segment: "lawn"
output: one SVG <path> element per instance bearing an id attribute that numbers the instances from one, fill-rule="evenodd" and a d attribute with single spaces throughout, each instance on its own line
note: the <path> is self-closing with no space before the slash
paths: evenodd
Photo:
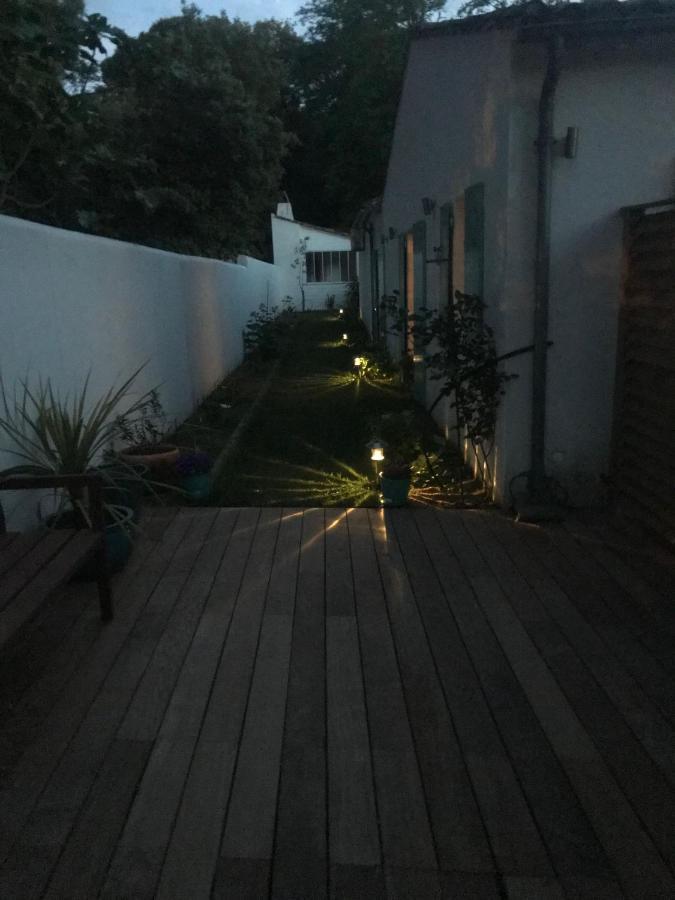
<path id="1" fill-rule="evenodd" d="M 210 503 L 220 506 L 308 506 L 375 506 L 379 501 L 373 465 L 367 444 L 377 432 L 380 415 L 412 410 L 422 432 L 435 429 L 426 411 L 417 406 L 397 375 L 355 378 L 354 357 L 367 351 L 367 336 L 360 323 L 345 324 L 335 311 L 294 314 L 288 343 L 266 395 L 214 485 Z M 248 362 L 227 378 L 176 433 L 175 440 L 181 445 L 198 445 L 216 457 L 230 438 L 275 364 L 275 360 Z M 343 332 L 349 332 L 349 341 L 343 341 Z"/>

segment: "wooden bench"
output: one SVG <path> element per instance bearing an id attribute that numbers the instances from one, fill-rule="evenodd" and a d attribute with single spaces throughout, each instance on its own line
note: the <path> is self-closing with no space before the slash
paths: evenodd
<path id="1" fill-rule="evenodd" d="M 0 490 L 40 489 L 62 487 L 87 492 L 92 529 L 42 529 L 26 533 L 7 533 L 0 504 L 0 648 L 37 612 L 44 602 L 77 571 L 86 560 L 92 557 L 96 560 L 98 589 L 102 619 L 106 621 L 112 619 L 112 601 L 105 547 L 102 488 L 101 479 L 97 476 L 81 475 L 0 477 Z"/>

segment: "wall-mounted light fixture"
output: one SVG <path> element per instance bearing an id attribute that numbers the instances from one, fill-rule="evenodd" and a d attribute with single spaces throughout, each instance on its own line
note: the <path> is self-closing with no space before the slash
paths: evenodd
<path id="1" fill-rule="evenodd" d="M 421 201 L 424 214 L 425 216 L 431 215 L 436 205 L 436 201 L 431 198 L 427 197 L 423 197 Z"/>
<path id="2" fill-rule="evenodd" d="M 577 154 L 578 140 L 578 135 L 579 129 L 576 127 L 568 127 L 564 141 L 564 156 L 569 159 L 575 158 Z"/>
<path id="3" fill-rule="evenodd" d="M 575 158 L 577 154 L 579 131 L 578 127 L 571 126 L 566 129 L 565 136 L 552 141 L 553 145 L 557 154 L 569 159 Z"/>

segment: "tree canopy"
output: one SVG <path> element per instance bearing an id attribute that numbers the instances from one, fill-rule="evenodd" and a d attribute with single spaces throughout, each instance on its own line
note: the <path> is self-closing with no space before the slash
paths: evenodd
<path id="1" fill-rule="evenodd" d="M 265 253 L 269 215 L 283 189 L 289 194 L 299 217 L 330 226 L 348 226 L 361 205 L 382 191 L 408 45 L 414 27 L 442 11 L 445 0 L 309 0 L 297 13 L 305 32 L 273 20 L 248 24 L 225 15 L 205 16 L 193 5 L 183 5 L 182 15 L 161 19 L 137 37 L 129 37 L 98 15 L 85 15 L 83 0 L 4 0 L 0 9 L 0 212 L 179 251 L 228 258 L 240 252 Z"/>
<path id="2" fill-rule="evenodd" d="M 306 38 L 299 50 L 294 71 L 296 90 L 293 126 L 300 142 L 288 163 L 286 181 L 288 192 L 301 215 L 319 224 L 348 226 L 361 205 L 382 192 L 409 42 L 415 27 L 441 12 L 446 0 L 311 0 L 299 10 L 299 18 L 307 30 Z"/>

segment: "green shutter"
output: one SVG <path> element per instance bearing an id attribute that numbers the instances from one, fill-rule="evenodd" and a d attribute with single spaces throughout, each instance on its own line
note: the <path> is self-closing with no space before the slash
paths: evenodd
<path id="1" fill-rule="evenodd" d="M 464 194 L 465 212 L 464 267 L 464 287 L 465 293 L 476 295 L 483 299 L 484 295 L 484 184 L 477 184 L 467 189 Z"/>
<path id="2" fill-rule="evenodd" d="M 414 309 L 416 314 L 426 305 L 427 284 L 426 282 L 427 234 L 426 221 L 420 221 L 413 226 L 414 280 Z M 426 402 L 426 366 L 422 360 L 414 364 L 414 395 L 416 400 L 424 406 Z M 422 354 L 421 348 L 415 347 L 415 354 Z"/>
<path id="3" fill-rule="evenodd" d="M 399 291 L 398 298 L 398 308 L 404 310 L 406 305 L 406 235 L 402 233 L 399 237 L 399 282 L 398 287 Z M 407 336 L 405 332 L 401 335 L 400 342 L 399 353 L 404 356 L 405 352 Z"/>
<path id="4" fill-rule="evenodd" d="M 426 305 L 426 257 L 427 253 L 426 240 L 427 230 L 425 221 L 419 221 L 413 227 L 414 276 L 414 307 L 416 312 Z"/>
<path id="5" fill-rule="evenodd" d="M 443 205 L 440 210 L 440 283 L 439 310 L 445 309 L 446 304 L 451 304 L 453 296 L 453 250 L 454 228 L 454 211 L 452 202 Z"/>

